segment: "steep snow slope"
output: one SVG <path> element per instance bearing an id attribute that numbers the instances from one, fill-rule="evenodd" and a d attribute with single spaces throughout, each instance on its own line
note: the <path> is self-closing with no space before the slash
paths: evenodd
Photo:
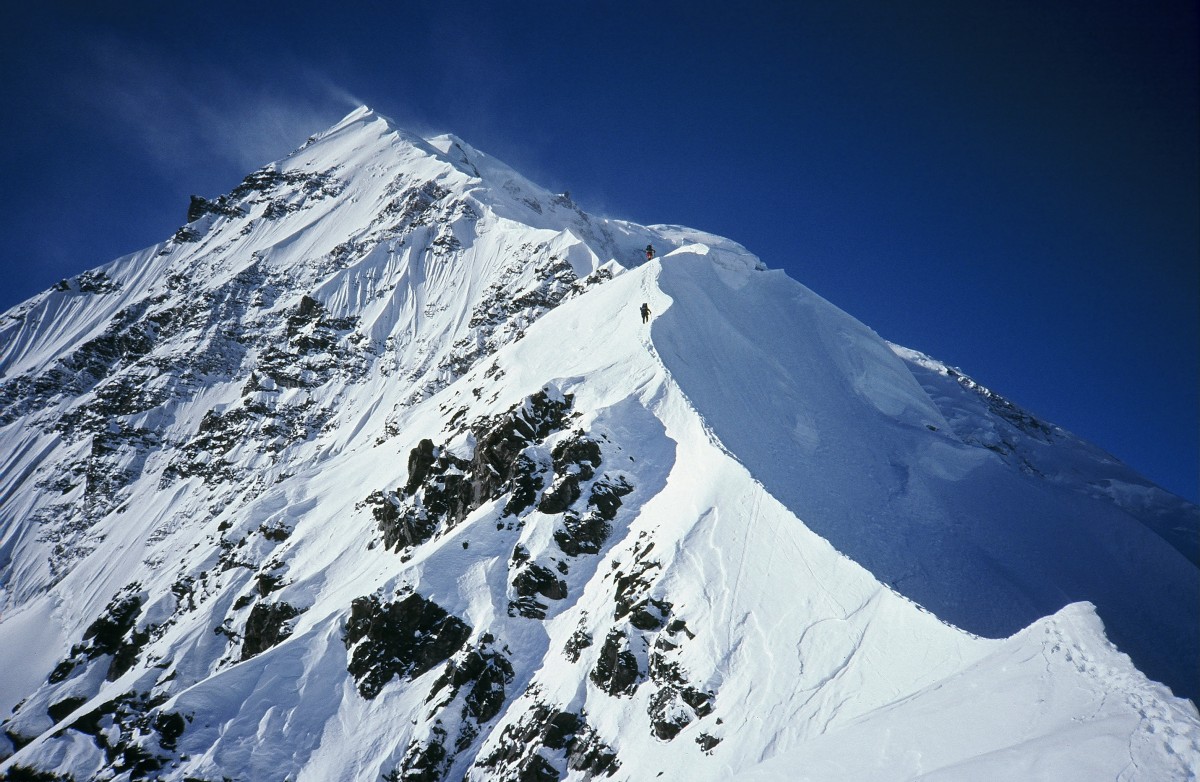
<path id="1" fill-rule="evenodd" d="M 1129 672 L 1126 662 L 1103 639 L 1102 629 L 1088 605 L 1075 604 L 1017 634 L 983 659 L 946 680 L 798 746 L 736 776 L 739 782 L 778 780 L 970 780 L 1004 782 L 1015 779 L 1189 779 L 1197 774 L 1194 736 L 1178 729 L 1189 720 L 1182 701 L 1163 700 L 1163 688 Z M 1073 687 L 1053 686 L 1047 682 L 1058 677 L 1072 680 Z M 1073 714 L 1070 725 L 1061 716 Z M 1110 762 L 1124 755 L 1125 763 Z"/>
<path id="2" fill-rule="evenodd" d="M 665 259 L 661 286 L 676 304 L 655 322 L 654 335 L 667 367 L 719 439 L 767 489 L 816 532 L 884 581 L 946 620 L 980 635 L 1005 636 L 1076 599 L 1096 604 L 1110 634 L 1152 676 L 1169 682 L 1189 697 L 1200 695 L 1200 572 L 1192 562 L 1135 514 L 1137 507 L 1112 499 L 1134 489 L 1157 492 L 1157 507 L 1173 510 L 1168 518 L 1185 522 L 1194 552 L 1196 509 L 1152 486 L 1095 449 L 1085 450 L 1077 439 L 1010 406 L 969 383 L 941 382 L 913 368 L 869 329 L 778 272 L 748 274 L 672 256 Z"/>
<path id="3" fill-rule="evenodd" d="M 364 108 L 218 200 L 194 200 L 187 225 L 170 241 L 74 279 L 8 313 L 0 330 L 0 589 L 0 652 L 10 775 L 36 768 L 64 779 L 428 780 L 621 779 L 876 779 L 955 778 L 1190 779 L 1200 761 L 1200 726 L 1194 706 L 1148 680 L 1104 636 L 1087 601 L 1128 638 L 1135 660 L 1186 693 L 1194 657 L 1195 566 L 1180 554 L 1194 539 L 1197 513 L 1070 436 L 1019 411 L 929 358 L 895 347 L 728 240 L 678 226 L 641 226 L 594 218 L 452 136 L 418 140 Z M 667 257 L 638 264 L 648 241 Z M 1014 637 L 988 641 L 945 622 L 975 630 Z"/>

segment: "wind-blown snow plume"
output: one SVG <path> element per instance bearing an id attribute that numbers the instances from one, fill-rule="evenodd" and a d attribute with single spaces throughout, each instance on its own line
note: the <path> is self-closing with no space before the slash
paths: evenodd
<path id="1" fill-rule="evenodd" d="M 895 346 L 731 241 L 688 228 L 597 219 L 450 134 L 419 139 L 364 107 L 219 198 L 192 198 L 187 223 L 170 240 L 71 279 L 9 311 L 0 325 L 0 643 L 3 771 L 12 779 L 479 780 L 626 779 L 1193 779 L 1200 756 L 1200 720 L 1190 701 L 1197 688 L 1197 509 L 1147 482 L 1110 457 L 927 356 Z"/>

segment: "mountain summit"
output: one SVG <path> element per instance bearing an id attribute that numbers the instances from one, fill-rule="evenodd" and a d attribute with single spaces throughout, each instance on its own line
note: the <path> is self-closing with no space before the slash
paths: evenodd
<path id="1" fill-rule="evenodd" d="M 0 701 L 0 773 L 13 780 L 621 780 L 1194 779 L 1200 762 L 1197 661 L 1200 657 L 1199 511 L 1100 451 L 931 358 L 893 344 L 732 241 L 693 229 L 596 218 L 450 134 L 422 140 L 364 107 L 220 197 L 192 197 L 185 224 L 169 240 L 74 277 L 5 313 L 0 329 Z"/>

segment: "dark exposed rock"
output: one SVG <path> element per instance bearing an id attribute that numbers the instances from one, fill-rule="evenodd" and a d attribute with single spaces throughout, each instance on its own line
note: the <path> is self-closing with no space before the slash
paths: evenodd
<path id="1" fill-rule="evenodd" d="M 48 677 L 49 683 L 54 684 L 58 683 L 67 679 L 74 670 L 78 661 L 73 658 L 69 658 L 59 662 L 51 672 Z"/>
<path id="2" fill-rule="evenodd" d="M 648 708 L 652 729 L 656 737 L 665 741 L 671 740 L 687 725 L 712 713 L 716 694 L 690 683 L 678 659 L 680 647 L 693 636 L 680 619 L 670 622 L 666 632 L 659 635 L 649 656 L 649 678 L 660 687 L 651 697 Z"/>
<path id="3" fill-rule="evenodd" d="M 539 601 L 533 596 L 540 595 L 551 600 L 561 600 L 567 596 L 567 584 L 548 569 L 536 563 L 527 563 L 518 572 L 512 582 L 513 588 L 517 595 L 509 604 L 509 614 L 539 619 L 545 618 L 547 606 Z"/>
<path id="4" fill-rule="evenodd" d="M 473 428 L 477 444 L 472 460 L 472 474 L 475 480 L 476 495 L 482 502 L 496 497 L 509 487 L 510 481 L 521 472 L 522 463 L 518 458 L 523 450 L 531 444 L 543 441 L 552 433 L 563 428 L 573 398 L 570 394 L 556 399 L 545 390 L 541 390 L 514 407 L 496 421 L 482 421 Z"/>
<path id="5" fill-rule="evenodd" d="M 142 649 L 149 639 L 153 628 L 132 631 L 127 639 L 113 652 L 113 658 L 106 675 L 106 680 L 114 681 L 133 667 Z"/>
<path id="6" fill-rule="evenodd" d="M 232 618 L 225 618 L 222 624 L 213 628 L 214 634 L 223 635 L 231 642 L 235 643 L 239 641 L 241 637 L 237 632 L 232 629 Z"/>
<path id="7" fill-rule="evenodd" d="M 535 754 L 529 756 L 522 760 L 517 770 L 517 778 L 523 782 L 555 782 L 560 779 L 560 773 L 544 757 Z"/>
<path id="8" fill-rule="evenodd" d="M 268 204 L 263 214 L 263 218 L 269 220 L 275 220 L 285 216 L 293 212 L 300 211 L 298 206 L 277 200 L 271 200 Z"/>
<path id="9" fill-rule="evenodd" d="M 462 248 L 461 241 L 453 234 L 452 230 L 447 227 L 431 242 L 430 247 L 436 254 L 443 255 L 447 255 L 456 252 Z"/>
<path id="10" fill-rule="evenodd" d="M 81 643 L 74 646 L 68 658 L 58 664 L 49 676 L 49 683 L 58 683 L 68 678 L 77 666 L 87 661 L 106 655 L 113 656 L 105 679 L 113 681 L 131 668 L 155 628 L 151 626 L 139 630 L 134 628 L 141 609 L 143 598 L 139 592 L 140 586 L 135 583 L 128 586 L 109 603 L 102 614 L 85 630 Z"/>
<path id="11" fill-rule="evenodd" d="M 89 700 L 88 698 L 80 696 L 78 697 L 69 697 L 51 705 L 47 708 L 47 713 L 53 721 L 57 723 L 69 715 Z"/>
<path id="12" fill-rule="evenodd" d="M 344 639 L 345 645 L 351 652 L 348 670 L 357 681 L 359 693 L 365 698 L 373 699 L 391 679 L 396 677 L 415 678 L 448 659 L 463 646 L 471 631 L 469 626 L 419 594 L 414 593 L 396 602 L 384 603 L 374 596 L 359 597 L 353 601 Z"/>
<path id="13" fill-rule="evenodd" d="M 69 440 L 81 439 L 87 435 L 114 434 L 114 428 L 120 428 L 120 434 L 126 437 L 134 434 L 150 440 L 152 445 L 159 442 L 155 433 L 131 426 L 121 418 L 135 415 L 158 406 L 169 398 L 169 392 L 153 386 L 155 372 L 127 370 L 108 378 L 93 388 L 93 399 L 81 402 L 64 413 L 52 428 Z"/>
<path id="14" fill-rule="evenodd" d="M 570 769 L 584 772 L 593 776 L 605 775 L 610 776 L 616 773 L 620 765 L 615 752 L 601 740 L 596 732 L 588 726 L 577 735 L 573 746 L 568 748 L 567 764 Z"/>
<path id="15" fill-rule="evenodd" d="M 110 767 L 128 771 L 132 780 L 148 779 L 173 759 L 172 755 L 179 737 L 186 730 L 187 718 L 182 715 L 156 711 L 163 701 L 162 697 L 153 697 L 145 693 L 130 692 L 108 701 L 73 721 L 68 728 L 91 736 L 99 748 L 104 751 Z M 160 752 L 155 752 L 154 744 L 144 741 L 147 735 L 155 735 Z"/>
<path id="16" fill-rule="evenodd" d="M 241 656 L 241 660 L 246 660 L 276 645 L 291 635 L 292 630 L 289 621 L 299 615 L 300 611 L 286 602 L 270 603 L 256 603 L 247 620 Z"/>
<path id="17" fill-rule="evenodd" d="M 133 627 L 142 604 L 142 597 L 131 589 L 115 598 L 109 603 L 105 610 L 84 632 L 83 639 L 91 641 L 90 652 L 94 652 L 95 656 L 115 653 Z"/>
<path id="18" fill-rule="evenodd" d="M 670 622 L 666 627 L 667 632 L 673 635 L 682 632 L 690 639 L 694 638 L 696 636 L 687 628 L 686 621 L 679 619 L 677 619 Z"/>
<path id="19" fill-rule="evenodd" d="M 696 742 L 704 752 L 708 753 L 718 745 L 722 739 L 702 732 L 696 739 Z"/>
<path id="20" fill-rule="evenodd" d="M 471 477 L 466 471 L 470 469 L 470 463 L 443 452 L 436 464 L 436 468 L 426 481 L 420 499 L 420 515 L 442 521 L 448 526 L 453 526 L 463 519 L 485 499 L 476 495 Z"/>
<path id="21" fill-rule="evenodd" d="M 530 554 L 527 548 L 523 545 L 517 544 L 514 548 L 510 558 L 510 561 L 513 566 L 518 566 L 530 560 Z"/>
<path id="22" fill-rule="evenodd" d="M 242 182 L 229 193 L 212 200 L 192 195 L 188 213 L 189 223 L 207 214 L 219 214 L 232 217 L 244 214 L 246 210 L 239 203 L 253 204 L 267 201 L 269 209 L 274 207 L 291 211 L 306 207 L 308 202 L 338 195 L 345 185 L 333 175 L 333 169 L 317 172 L 292 170 L 280 172 L 271 165 L 258 170 L 245 177 Z M 280 191 L 293 195 L 299 192 L 302 196 L 300 204 L 290 205 L 275 196 Z"/>
<path id="23" fill-rule="evenodd" d="M 177 230 L 172 236 L 172 240 L 177 243 L 194 243 L 199 241 L 201 237 L 201 233 L 190 226 L 185 225 Z"/>
<path id="24" fill-rule="evenodd" d="M 664 687 L 651 696 L 648 709 L 651 720 L 652 729 L 656 737 L 664 741 L 670 741 L 685 727 L 694 719 L 691 712 L 683 703 L 678 692 L 669 687 Z"/>
<path id="25" fill-rule="evenodd" d="M 201 218 L 206 214 L 209 203 L 208 199 L 192 194 L 189 199 L 189 204 L 186 216 L 186 222 L 190 223 Z"/>
<path id="26" fill-rule="evenodd" d="M 641 682 L 642 675 L 637 658 L 630 649 L 626 633 L 613 628 L 609 633 L 601 649 L 595 666 L 589 674 L 591 681 L 598 687 L 609 694 L 615 696 L 632 694 Z"/>
<path id="27" fill-rule="evenodd" d="M 472 427 L 476 448 L 469 459 L 459 458 L 425 438 L 409 453 L 409 478 L 398 492 L 375 492 L 367 498 L 387 548 L 399 550 L 414 547 L 428 540 L 442 527 L 453 527 L 481 505 L 512 492 L 505 508 L 506 514 L 520 513 L 530 506 L 541 487 L 537 465 L 522 452 L 563 427 L 572 398 L 556 398 L 543 389 L 495 419 L 482 419 Z"/>
<path id="28" fill-rule="evenodd" d="M 432 705 L 427 719 L 433 720 L 428 737 L 413 740 L 407 749 L 400 767 L 387 775 L 384 779 L 442 781 L 455 757 L 470 745 L 480 733 L 483 725 L 496 717 L 503 708 L 506 698 L 506 688 L 514 678 L 514 670 L 505 650 L 499 649 L 493 636 L 485 633 L 477 643 L 463 649 L 452 656 L 430 690 L 425 702 Z M 434 715 L 446 715 L 445 721 Z"/>
<path id="29" fill-rule="evenodd" d="M 260 595 L 264 597 L 279 588 L 283 582 L 283 576 L 272 572 L 268 571 L 257 574 L 255 578 L 258 591 Z"/>
<path id="30" fill-rule="evenodd" d="M 535 563 L 530 563 L 520 571 L 513 581 L 514 587 L 520 595 L 540 594 L 552 600 L 564 599 L 567 595 L 567 588 L 565 582 L 554 575 L 550 570 Z"/>
<path id="31" fill-rule="evenodd" d="M 122 422 L 112 421 L 107 428 L 92 435 L 88 454 L 77 469 L 81 468 L 84 487 L 84 505 L 87 518 L 97 518 L 118 504 L 120 490 L 134 481 L 140 476 L 147 454 L 160 444 L 156 434 L 147 430 L 128 426 Z"/>
<path id="32" fill-rule="evenodd" d="M 581 494 L 580 484 L 591 479 L 602 462 L 599 444 L 590 438 L 576 437 L 558 443 L 552 454 L 555 476 L 555 482 L 545 494 L 538 507 L 539 511 L 549 514 L 563 513 L 578 500 Z"/>
<path id="33" fill-rule="evenodd" d="M 436 529 L 436 520 L 428 517 L 403 506 L 399 497 L 391 492 L 375 491 L 365 499 L 365 503 L 372 506 L 372 514 L 383 535 L 384 548 L 397 550 L 418 545 L 431 537 Z"/>
<path id="34" fill-rule="evenodd" d="M 512 476 L 509 483 L 512 493 L 504 509 L 504 516 L 513 516 L 521 514 L 532 505 L 542 487 L 541 470 L 539 466 L 522 453 L 516 459 Z"/>
<path id="35" fill-rule="evenodd" d="M 661 627 L 671 607 L 670 602 L 649 598 L 648 593 L 653 580 L 653 574 L 661 565 L 656 561 L 645 559 L 653 544 L 635 555 L 635 564 L 629 573 L 619 572 L 615 575 L 616 585 L 614 604 L 614 619 L 621 619 L 629 615 L 631 623 L 643 630 L 654 630 Z"/>
<path id="36" fill-rule="evenodd" d="M 133 364 L 151 351 L 157 339 L 157 327 L 143 318 L 151 302 L 144 300 L 129 305 L 116 313 L 102 332 L 57 361 L 49 368 L 37 374 L 26 374 L 4 379 L 0 384 L 0 427 L 21 416 L 43 408 L 57 398 L 82 396 L 121 367 Z"/>
<path id="37" fill-rule="evenodd" d="M 571 556 L 591 555 L 598 554 L 613 529 L 610 523 L 614 518 L 621 504 L 621 498 L 634 489 L 623 476 L 610 476 L 606 474 L 594 480 L 591 486 L 587 509 L 582 517 L 572 511 L 564 514 L 562 524 L 554 533 L 554 540 L 563 552 Z M 560 502 L 570 499 L 568 505 L 573 504 L 580 492 L 578 481 L 591 477 L 591 467 L 599 465 L 599 445 L 589 440 L 596 448 L 595 456 L 576 445 L 567 452 L 577 456 L 582 454 L 585 458 L 579 462 L 555 459 L 555 472 L 566 471 L 568 475 L 555 487 L 560 491 L 567 491 L 568 495 L 560 498 Z"/>
<path id="38" fill-rule="evenodd" d="M 546 514 L 553 514 L 564 513 L 579 496 L 579 477 L 573 476 L 566 476 L 554 486 L 551 490 L 547 491 L 538 507 L 539 511 Z"/>
<path id="39" fill-rule="evenodd" d="M 542 735 L 544 745 L 553 749 L 568 749 L 573 738 L 585 725 L 584 721 L 579 714 L 565 711 L 559 711 L 554 713 L 549 717 Z"/>
<path id="40" fill-rule="evenodd" d="M 230 217 L 239 217 L 245 214 L 242 208 L 230 202 L 228 196 L 219 196 L 216 200 L 211 200 L 195 195 L 191 195 L 187 215 L 187 222 L 192 223 L 209 214 Z"/>
<path id="41" fill-rule="evenodd" d="M 405 495 L 412 495 L 426 478 L 435 461 L 435 448 L 432 440 L 427 438 L 421 440 L 418 444 L 410 453 L 408 464 L 409 479 L 404 488 Z"/>
<path id="42" fill-rule="evenodd" d="M 485 634 L 477 645 L 451 659 L 444 673 L 435 684 L 430 699 L 436 697 L 444 691 L 442 706 L 465 692 L 457 721 L 458 734 L 453 743 L 452 753 L 456 755 L 471 745 L 486 724 L 498 716 L 506 703 L 507 689 L 516 674 L 505 652 L 496 648 L 493 636 Z"/>
<path id="43" fill-rule="evenodd" d="M 294 404 L 282 405 L 270 409 L 247 403 L 224 411 L 210 410 L 201 421 L 195 437 L 176 450 L 176 455 L 163 473 L 162 486 L 174 479 L 200 475 L 213 483 L 232 480 L 238 473 L 237 466 L 222 457 L 235 447 L 248 443 L 263 443 L 258 447 L 267 452 L 278 451 L 288 444 L 306 439 L 330 416 L 331 410 L 327 407 L 318 409 L 309 399 Z"/>
<path id="44" fill-rule="evenodd" d="M 435 204 L 451 192 L 432 180 L 403 190 L 382 209 L 377 219 L 383 222 L 395 217 L 395 222 L 413 226 L 426 225 L 431 222 Z"/>
<path id="45" fill-rule="evenodd" d="M 260 596 L 264 597 L 282 587 L 287 583 L 285 577 L 286 565 L 281 561 L 276 559 L 265 564 L 256 574 L 255 578 L 256 586 Z"/>
<path id="46" fill-rule="evenodd" d="M 490 779 L 519 780 L 559 780 L 573 769 L 594 776 L 615 774 L 620 765 L 614 752 L 600 739 L 583 714 L 561 709 L 539 701 L 518 720 L 506 726 L 494 750 L 486 757 L 477 760 L 474 768 L 483 771 Z"/>
<path id="47" fill-rule="evenodd" d="M 564 553 L 570 556 L 579 556 L 587 554 L 598 554 L 611 533 L 612 529 L 611 525 L 598 515 L 588 514 L 581 518 L 569 513 L 564 515 L 561 526 L 554 531 L 553 536 L 555 542 Z"/>
<path id="48" fill-rule="evenodd" d="M 410 454 L 409 465 L 421 479 L 414 482 L 411 474 L 404 494 L 417 494 L 412 501 L 406 502 L 393 492 L 367 498 L 374 505 L 373 514 L 384 536 L 385 548 L 400 550 L 417 546 L 432 537 L 440 523 L 451 526 L 459 522 L 477 506 L 471 479 L 467 473 L 471 465 L 466 461 L 432 448 L 432 441 L 424 440 Z"/>
<path id="49" fill-rule="evenodd" d="M 662 628 L 672 608 L 672 603 L 652 598 L 647 598 L 633 605 L 629 614 L 629 620 L 632 625 L 640 630 L 651 631 Z"/>
<path id="50" fill-rule="evenodd" d="M 91 270 L 76 276 L 69 287 L 76 289 L 81 293 L 94 294 L 103 294 L 117 291 L 121 288 L 120 284 L 110 279 L 103 270 Z"/>
<path id="51" fill-rule="evenodd" d="M 159 742 L 161 747 L 168 750 L 174 750 L 178 739 L 186 728 L 186 719 L 180 714 L 176 713 L 162 712 L 157 715 L 153 723 L 154 728 L 159 734 Z"/>
<path id="52" fill-rule="evenodd" d="M 355 317 L 332 318 L 327 315 L 324 305 L 314 298 L 304 295 L 293 314 L 289 316 L 286 326 L 286 334 L 290 344 L 296 353 L 303 354 L 333 350 L 341 334 L 352 329 L 358 321 Z"/>
<path id="53" fill-rule="evenodd" d="M 610 477 L 606 475 L 593 483 L 588 502 L 589 508 L 594 508 L 596 514 L 605 521 L 613 521 L 621 504 L 621 498 L 633 491 L 633 488 L 623 476 Z"/>
<path id="54" fill-rule="evenodd" d="M 505 687 L 512 682 L 515 672 L 507 656 L 494 647 L 494 637 L 485 634 L 478 644 L 453 657 L 431 690 L 430 700 L 447 689 L 444 699 L 453 699 L 463 689 L 467 689 L 462 716 L 480 725 L 489 721 L 498 715 L 505 701 Z"/>
<path id="55" fill-rule="evenodd" d="M 205 198 L 192 194 L 190 198 L 189 206 L 187 211 L 186 222 L 191 223 L 203 216 L 207 213 L 210 202 Z"/>
<path id="56" fill-rule="evenodd" d="M 61 774 L 41 770 L 20 764 L 14 764 L 7 769 L 2 779 L 6 782 L 75 782 L 75 777 L 69 774 Z"/>
<path id="57" fill-rule="evenodd" d="M 400 766 L 391 778 L 397 782 L 443 782 L 448 765 L 447 751 L 444 745 L 444 729 L 439 736 L 435 728 L 435 740 L 422 742 L 417 740 L 411 743 Z"/>
<path id="58" fill-rule="evenodd" d="M 289 527 L 279 522 L 272 523 L 260 525 L 259 530 L 263 537 L 274 542 L 282 542 L 288 539 L 292 531 Z"/>
<path id="59" fill-rule="evenodd" d="M 586 632 L 583 628 L 578 628 L 564 646 L 564 653 L 568 660 L 572 662 L 577 662 L 583 649 L 587 648 L 593 645 L 593 640 L 591 634 Z"/>
<path id="60" fill-rule="evenodd" d="M 595 440 L 581 436 L 560 441 L 555 447 L 552 454 L 556 473 L 569 472 L 574 471 L 581 475 L 581 480 L 589 480 L 594 473 L 595 468 L 599 467 L 602 461 L 600 446 Z"/>
<path id="61" fill-rule="evenodd" d="M 947 369 L 947 374 L 965 388 L 977 394 L 985 400 L 991 411 L 1027 434 L 1045 439 L 1053 432 L 1053 428 L 972 379 L 953 369 Z"/>
<path id="62" fill-rule="evenodd" d="M 221 572 L 239 567 L 254 568 L 256 563 L 242 559 L 240 553 L 247 543 L 247 538 L 243 537 L 235 541 L 228 538 L 221 538 L 218 543 L 221 553 L 218 559 L 218 565 Z"/>

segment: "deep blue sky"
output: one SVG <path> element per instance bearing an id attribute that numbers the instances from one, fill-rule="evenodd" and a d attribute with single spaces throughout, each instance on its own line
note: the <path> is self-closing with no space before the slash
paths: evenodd
<path id="1" fill-rule="evenodd" d="M 452 131 L 554 190 L 569 190 L 585 210 L 644 223 L 678 222 L 731 237 L 893 340 L 947 361 L 1035 413 L 1099 444 L 1165 487 L 1197 501 L 1200 221 L 1196 4 L 1190 0 L 1043 2 L 558 2 L 379 2 L 339 11 L 332 2 L 154 2 L 3 3 L 0 12 L 0 308 L 6 308 L 61 279 L 167 237 L 184 219 L 190 193 L 216 196 L 364 102 L 417 132 Z"/>

